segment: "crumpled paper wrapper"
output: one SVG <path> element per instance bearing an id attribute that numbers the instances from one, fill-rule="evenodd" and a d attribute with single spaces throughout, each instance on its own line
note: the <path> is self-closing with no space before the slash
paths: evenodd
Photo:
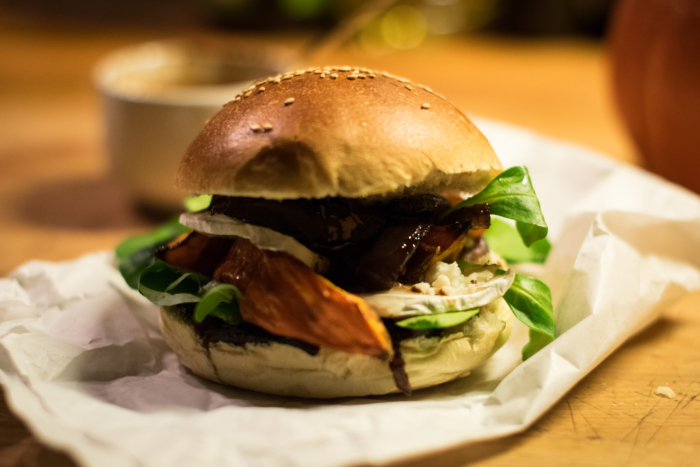
<path id="1" fill-rule="evenodd" d="M 597 156 L 586 150 L 496 122 L 477 121 L 506 166 L 528 165 L 550 227 L 550 238 L 555 245 L 544 268 L 528 268 L 552 287 L 559 339 L 526 362 L 520 362 L 520 349 L 527 339 L 527 330 L 519 325 L 507 345 L 468 378 L 417 392 L 413 397 L 393 396 L 323 401 L 282 398 L 222 386 L 202 380 L 183 368 L 166 346 L 157 327 L 157 308 L 126 286 L 112 264 L 111 253 L 95 253 L 67 263 L 31 262 L 0 281 L 0 379 L 12 408 L 44 443 L 67 451 L 84 466 L 331 466 L 378 463 L 442 449 L 459 444 L 513 434 L 529 426 L 628 337 L 657 318 L 660 312 L 689 291 L 700 288 L 700 198 L 647 173 Z"/>

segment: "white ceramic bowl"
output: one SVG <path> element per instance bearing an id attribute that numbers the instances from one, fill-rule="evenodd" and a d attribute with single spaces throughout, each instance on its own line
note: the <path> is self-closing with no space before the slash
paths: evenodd
<path id="1" fill-rule="evenodd" d="M 186 194 L 174 189 L 175 174 L 180 159 L 188 146 L 206 122 L 240 91 L 259 79 L 293 68 L 294 58 L 288 51 L 277 49 L 261 44 L 238 40 L 190 39 L 146 43 L 113 52 L 98 63 L 94 71 L 95 82 L 103 97 L 107 149 L 113 175 L 127 189 L 137 202 L 152 208 L 178 211 Z"/>

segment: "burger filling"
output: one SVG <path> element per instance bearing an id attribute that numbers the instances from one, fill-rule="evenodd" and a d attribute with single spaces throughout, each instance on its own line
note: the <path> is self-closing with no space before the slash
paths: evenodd
<path id="1" fill-rule="evenodd" d="M 154 263 L 142 269 L 136 280 L 138 289 L 156 304 L 175 307 L 181 318 L 192 325 L 206 347 L 211 342 L 223 341 L 236 345 L 264 345 L 273 341 L 295 346 L 313 355 L 322 347 L 387 360 L 398 388 L 408 394 L 412 389 L 401 358 L 401 342 L 419 337 L 437 337 L 458 334 L 465 323 L 503 296 L 517 317 L 530 326 L 536 337 L 554 338 L 550 293 L 541 282 L 518 276 L 493 258 L 481 234 L 491 226 L 491 213 L 515 219 L 519 234 L 529 243 L 546 235 L 546 228 L 526 168 L 512 168 L 497 177 L 483 192 L 454 206 L 445 196 L 426 194 L 387 200 L 334 198 L 286 200 L 214 196 L 208 208 L 181 216 L 180 224 L 193 229 L 156 251 Z M 150 246 L 128 258 L 154 252 Z M 527 352 L 533 352 L 543 345 L 540 339 Z M 130 270 L 122 264 L 122 272 L 128 279 Z"/>

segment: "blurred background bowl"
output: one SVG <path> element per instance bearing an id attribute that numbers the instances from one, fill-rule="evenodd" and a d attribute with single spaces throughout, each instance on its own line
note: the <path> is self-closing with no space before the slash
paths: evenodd
<path id="1" fill-rule="evenodd" d="M 206 122 L 227 102 L 258 79 L 277 74 L 293 66 L 295 56 L 286 50 L 248 40 L 234 39 L 193 38 L 145 43 L 113 52 L 98 63 L 94 71 L 94 78 L 102 96 L 106 133 L 106 144 L 112 175 L 130 194 L 137 203 L 147 208 L 168 211 L 180 211 L 185 193 L 175 189 L 174 181 L 178 163 L 190 143 Z"/>

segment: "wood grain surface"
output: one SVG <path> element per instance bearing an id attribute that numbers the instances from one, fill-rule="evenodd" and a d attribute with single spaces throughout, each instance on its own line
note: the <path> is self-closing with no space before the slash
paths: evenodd
<path id="1" fill-rule="evenodd" d="M 124 236 L 146 229 L 157 220 L 135 209 L 126 192 L 110 178 L 103 147 L 99 98 L 91 83 L 91 66 L 104 54 L 123 45 L 203 31 L 143 30 L 40 24 L 0 19 L 0 277 L 30 259 L 65 260 L 93 250 L 113 248 Z M 484 465 L 532 466 L 549 465 L 700 465 L 700 294 L 695 293 L 666 311 L 663 318 L 627 342 L 553 407 L 541 420 L 522 434 L 458 448 L 391 464 L 396 467 Z M 351 45 L 329 57 L 328 62 L 380 68 L 431 86 L 469 113 L 504 120 L 594 148 L 626 163 L 639 163 L 616 118 L 610 98 L 604 47 L 598 43 L 555 39 L 531 41 L 485 37 L 464 37 L 431 41 L 418 49 L 381 57 L 367 57 Z M 0 466 L 74 466 L 69 458 L 40 444 L 0 399 Z M 669 386 L 677 393 L 673 400 L 653 394 L 657 386 Z M 299 37 L 285 42 L 300 43 Z"/>

